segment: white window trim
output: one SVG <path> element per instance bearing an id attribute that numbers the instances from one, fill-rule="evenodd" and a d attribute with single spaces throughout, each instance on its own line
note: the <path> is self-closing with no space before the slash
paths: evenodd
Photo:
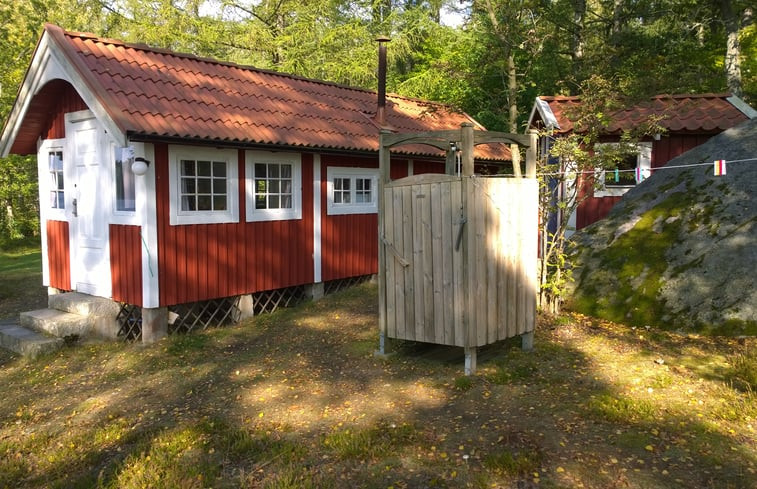
<path id="1" fill-rule="evenodd" d="M 245 198 L 246 220 L 250 222 L 285 220 L 298 220 L 302 218 L 302 170 L 301 155 L 297 153 L 278 153 L 259 151 L 245 151 L 245 169 L 246 173 L 245 184 Z M 282 164 L 292 164 L 292 209 L 255 209 L 255 186 L 254 165 L 263 163 Z"/>
<path id="2" fill-rule="evenodd" d="M 169 146 L 169 187 L 170 209 L 170 225 L 179 225 L 233 223 L 239 221 L 238 202 L 238 192 L 237 151 L 232 149 L 213 149 L 185 146 Z M 226 183 L 227 189 L 227 209 L 223 211 L 182 211 L 180 199 L 180 172 L 179 167 L 181 159 L 198 160 L 225 161 L 227 166 Z"/>
<path id="3" fill-rule="evenodd" d="M 609 197 L 622 196 L 635 186 L 632 185 L 606 185 L 606 177 L 608 173 L 612 174 L 612 171 L 607 171 L 603 170 L 599 172 L 600 188 L 594 192 L 594 197 Z M 641 169 L 643 179 L 649 178 L 651 174 L 651 166 L 652 142 L 640 142 L 636 144 L 638 149 L 636 167 Z M 621 143 L 601 143 L 601 145 L 617 145 Z M 637 180 L 636 185 L 642 182 Z"/>
<path id="4" fill-rule="evenodd" d="M 69 206 L 71 177 L 67 171 L 66 162 L 67 154 L 66 139 L 49 139 L 43 141 L 38 151 L 38 168 L 40 175 L 40 206 L 42 218 L 46 220 L 50 220 L 67 221 L 66 210 Z M 50 207 L 50 178 L 48 154 L 53 151 L 59 151 L 63 153 L 64 203 L 64 208 L 54 208 Z"/>
<path id="5" fill-rule="evenodd" d="M 379 170 L 374 168 L 334 167 L 327 167 L 327 215 L 334 215 L 361 214 L 370 214 L 378 212 L 377 199 Z M 352 204 L 336 204 L 334 201 L 334 182 L 335 178 L 350 178 L 353 183 L 350 190 L 353 194 Z M 354 194 L 356 187 L 354 184 L 354 178 L 371 178 L 371 202 L 367 203 L 355 203 Z"/>

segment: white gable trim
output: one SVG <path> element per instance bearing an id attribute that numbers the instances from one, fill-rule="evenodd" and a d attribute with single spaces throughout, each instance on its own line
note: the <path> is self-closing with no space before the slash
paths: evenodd
<path id="1" fill-rule="evenodd" d="M 50 34 L 45 31 L 38 45 L 7 122 L 0 137 L 0 156 L 7 156 L 17 136 L 24 118 L 35 95 L 49 82 L 56 79 L 61 79 L 70 83 L 77 91 L 87 106 L 117 144 L 123 146 L 127 144 L 126 134 L 117 126 L 83 78 L 68 60 L 58 45 L 51 38 Z"/>
<path id="2" fill-rule="evenodd" d="M 757 118 L 757 111 L 744 101 L 740 98 L 732 95 L 725 99 L 730 103 L 750 119 L 754 119 Z"/>
<path id="3" fill-rule="evenodd" d="M 535 102 L 528 120 L 528 127 L 533 127 L 534 122 L 534 118 L 537 112 L 548 130 L 560 129 L 558 122 L 548 103 L 537 96 Z"/>

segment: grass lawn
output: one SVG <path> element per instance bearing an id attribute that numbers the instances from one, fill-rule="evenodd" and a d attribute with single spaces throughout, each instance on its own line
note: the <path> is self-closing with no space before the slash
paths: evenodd
<path id="1" fill-rule="evenodd" d="M 37 240 L 15 245 L 11 250 L 0 248 L 0 319 L 12 317 L 17 317 L 19 312 L 46 307 L 47 291 L 42 285 L 41 256 Z"/>
<path id="2" fill-rule="evenodd" d="M 462 488 L 757 488 L 757 366 L 754 346 L 733 341 L 631 328 L 574 315 L 540 319 L 532 353 L 521 352 L 516 341 L 486 347 L 479 355 L 478 375 L 463 378 L 463 350 L 404 343 L 390 359 L 377 359 L 376 286 L 364 285 L 316 302 L 249 320 L 237 326 L 170 338 L 150 347 L 119 343 L 94 343 L 74 346 L 31 362 L 0 350 L 0 487 L 219 488 Z"/>

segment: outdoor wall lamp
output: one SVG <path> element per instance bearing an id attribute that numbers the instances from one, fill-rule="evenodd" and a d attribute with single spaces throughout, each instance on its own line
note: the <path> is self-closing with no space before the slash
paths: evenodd
<path id="1" fill-rule="evenodd" d="M 146 174 L 149 167 L 150 161 L 142 157 L 136 157 L 133 162 L 131 166 L 131 170 L 135 175 L 142 176 Z"/>

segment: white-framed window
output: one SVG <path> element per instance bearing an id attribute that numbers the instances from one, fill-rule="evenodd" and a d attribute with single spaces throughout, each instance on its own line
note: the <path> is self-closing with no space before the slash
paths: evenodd
<path id="1" fill-rule="evenodd" d="M 278 153 L 255 151 L 246 151 L 246 221 L 262 221 L 302 219 L 302 210 L 301 155 L 297 153 Z"/>
<path id="2" fill-rule="evenodd" d="M 131 169 L 132 164 L 134 161 L 134 148 L 130 146 L 124 147 L 118 147 L 111 144 L 113 151 L 112 156 L 114 163 L 114 177 L 115 197 L 114 210 L 116 214 L 123 214 L 131 215 L 136 209 L 136 187 L 135 176 Z"/>
<path id="3" fill-rule="evenodd" d="M 597 197 L 610 196 L 618 196 L 622 195 L 630 189 L 651 175 L 651 166 L 652 142 L 641 142 L 637 144 L 638 152 L 635 154 L 631 154 L 619 161 L 616 168 L 608 169 L 601 171 L 599 175 L 600 184 L 599 189 L 593 194 Z M 600 152 L 604 148 L 614 149 L 621 143 L 601 143 L 597 148 Z"/>
<path id="4" fill-rule="evenodd" d="M 48 165 L 49 185 L 49 208 L 61 210 L 65 209 L 65 187 L 63 163 L 63 152 L 62 148 L 51 148 L 46 151 Z"/>
<path id="5" fill-rule="evenodd" d="M 231 150 L 170 146 L 169 151 L 169 181 L 171 214 L 170 219 L 172 225 L 238 222 L 237 157 L 237 151 Z"/>
<path id="6" fill-rule="evenodd" d="M 327 193 L 328 197 L 327 210 L 329 215 L 377 213 L 378 191 L 378 182 L 379 170 L 370 168 L 359 168 L 327 167 Z"/>
<path id="7" fill-rule="evenodd" d="M 41 140 L 38 146 L 37 157 L 39 188 L 40 213 L 42 219 L 66 220 L 66 211 L 67 199 L 70 199 L 70 176 L 66 167 L 66 139 L 48 139 Z"/>

